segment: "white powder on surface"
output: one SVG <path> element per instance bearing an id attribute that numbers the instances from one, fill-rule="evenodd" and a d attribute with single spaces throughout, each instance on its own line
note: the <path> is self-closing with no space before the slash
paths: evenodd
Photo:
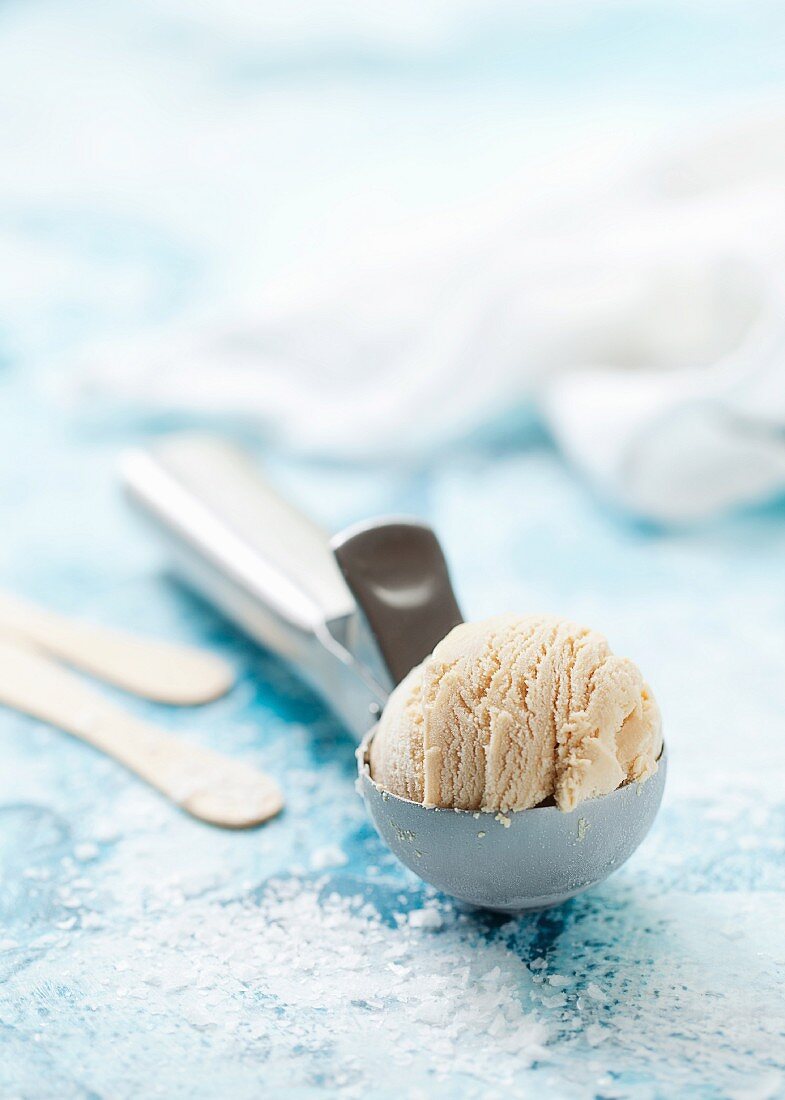
<path id="1" fill-rule="evenodd" d="M 108 926 L 52 943 L 41 974 L 69 991 L 69 1019 L 59 1019 L 57 1028 L 96 1026 L 122 1012 L 125 1044 L 143 1040 L 152 1023 L 166 1029 L 174 1066 L 192 1057 L 204 1062 L 201 1036 L 209 1035 L 210 1063 L 236 1065 L 235 1077 L 224 1086 L 235 1099 L 256 1096 L 261 1082 L 269 1089 L 318 1087 L 350 1097 L 399 1095 L 381 1067 L 405 1067 L 407 1088 L 456 1085 L 463 1096 L 480 1098 L 490 1085 L 515 1097 L 529 1095 L 533 1062 L 546 1059 L 547 1029 L 530 999 L 531 977 L 525 964 L 501 941 L 488 939 L 477 922 L 440 901 L 414 894 L 386 921 L 364 895 L 344 896 L 324 878 L 270 880 L 259 896 L 220 900 L 213 894 L 179 906 L 174 896 L 127 917 L 135 935 Z M 93 974 L 112 970 L 123 977 L 119 989 L 83 984 L 88 956 Z M 24 1002 L 13 1009 L 17 1024 L 37 1028 L 34 1004 Z M 95 1053 L 95 1062 L 82 1067 L 83 1076 L 101 1091 L 101 1054 Z M 168 1069 L 160 1083 L 168 1088 Z"/>

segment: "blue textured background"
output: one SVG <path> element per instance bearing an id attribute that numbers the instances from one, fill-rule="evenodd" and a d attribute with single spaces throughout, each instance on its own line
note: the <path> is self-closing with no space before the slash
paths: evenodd
<path id="1" fill-rule="evenodd" d="M 227 699 L 193 712 L 126 704 L 186 736 L 261 764 L 281 781 L 287 811 L 259 832 L 228 834 L 191 822 L 107 760 L 61 734 L 4 711 L 0 715 L 0 1093 L 10 1097 L 345 1095 L 373 1096 L 738 1097 L 762 1100 L 785 1095 L 785 752 L 781 688 L 785 663 L 785 509 L 780 504 L 688 534 L 642 530 L 603 510 L 531 429 L 392 469 L 318 465 L 267 453 L 270 475 L 330 528 L 383 510 L 420 513 L 441 533 L 467 616 L 510 609 L 559 611 L 597 626 L 644 668 L 663 708 L 672 766 L 662 814 L 645 846 L 609 882 L 557 910 L 510 921 L 464 913 L 427 891 L 380 847 L 354 791 L 352 741 L 288 673 L 161 575 L 161 557 L 119 500 L 115 467 L 120 450 L 171 424 L 127 422 L 119 410 L 74 403 L 66 363 L 92 337 L 121 335 L 230 299 L 239 286 L 355 226 L 473 192 L 525 161 L 528 143 L 573 115 L 559 100 L 577 92 L 589 114 L 622 84 L 634 97 L 640 127 L 655 126 L 675 101 L 711 115 L 729 92 L 769 94 L 781 87 L 782 38 L 773 4 L 597 6 L 544 24 L 500 5 L 437 20 L 395 37 L 384 20 L 362 32 L 255 33 L 242 6 L 113 3 L 0 5 L 0 95 L 12 108 L 0 121 L 0 577 L 3 585 L 68 613 L 214 647 L 235 663 L 241 680 Z"/>

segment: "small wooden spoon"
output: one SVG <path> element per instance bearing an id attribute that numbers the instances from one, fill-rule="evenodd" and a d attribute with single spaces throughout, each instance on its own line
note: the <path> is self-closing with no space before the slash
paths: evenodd
<path id="1" fill-rule="evenodd" d="M 157 727 L 131 715 L 90 688 L 78 677 L 21 643 L 0 639 L 0 703 L 57 727 L 91 744 L 121 763 L 194 817 L 221 827 L 242 828 L 258 825 L 279 813 L 283 806 L 282 794 L 273 779 L 251 766 L 182 740 Z"/>
<path id="2" fill-rule="evenodd" d="M 132 693 L 154 701 L 178 705 L 194 705 L 209 702 L 225 694 L 234 684 L 234 674 L 230 666 L 221 658 L 194 648 L 157 641 L 57 615 L 4 592 L 0 592 L 0 635 L 23 640 L 69 664 Z"/>

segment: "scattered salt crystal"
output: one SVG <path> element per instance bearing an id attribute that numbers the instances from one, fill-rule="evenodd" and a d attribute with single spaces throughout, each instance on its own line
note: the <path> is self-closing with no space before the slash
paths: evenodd
<path id="1" fill-rule="evenodd" d="M 597 1046 L 609 1038 L 609 1034 L 608 1030 L 597 1024 L 591 1024 L 586 1029 L 584 1034 L 589 1045 L 593 1046 Z"/>
<path id="2" fill-rule="evenodd" d="M 541 957 L 538 957 L 530 962 L 529 965 L 530 969 L 535 970 L 543 970 L 548 967 L 548 963 L 546 959 Z"/>
<path id="3" fill-rule="evenodd" d="M 334 844 L 319 848 L 312 852 L 309 861 L 312 870 L 321 870 L 328 867 L 345 865 L 348 861 L 346 856 L 339 846 Z"/>
<path id="4" fill-rule="evenodd" d="M 595 982 L 589 982 L 585 991 L 587 996 L 593 1000 L 600 1003 L 605 1003 L 607 1000 L 607 996 L 601 987 Z"/>
<path id="5" fill-rule="evenodd" d="M 190 1025 L 200 1030 L 204 1030 L 216 1026 L 216 1022 L 213 1016 L 207 1012 L 201 1012 L 196 1008 L 192 1008 L 189 1012 L 187 1018 Z"/>
<path id="6" fill-rule="evenodd" d="M 495 821 L 496 821 L 504 827 L 509 828 L 511 824 L 511 820 L 502 813 L 498 813 L 495 817 Z"/>
<path id="7" fill-rule="evenodd" d="M 570 985 L 571 983 L 570 979 L 564 975 L 558 974 L 553 974 L 548 976 L 547 981 L 553 987 L 557 989 L 564 989 Z"/>
<path id="8" fill-rule="evenodd" d="M 448 1019 L 448 1007 L 443 1003 L 436 999 L 421 1002 L 416 1011 L 416 1018 L 422 1022 L 438 1026 L 446 1023 Z"/>
<path id="9" fill-rule="evenodd" d="M 443 924 L 442 917 L 436 909 L 430 909 L 411 910 L 408 915 L 408 922 L 411 927 L 429 931 L 435 931 L 441 929 Z"/>
<path id="10" fill-rule="evenodd" d="M 487 1026 L 487 1032 L 491 1035 L 495 1037 L 501 1034 L 506 1029 L 506 1021 L 502 1013 L 498 1012 Z"/>
<path id="11" fill-rule="evenodd" d="M 99 849 L 96 843 L 90 842 L 83 842 L 75 846 L 74 851 L 74 858 L 80 862 L 88 862 L 97 858 L 99 854 Z"/>
<path id="12" fill-rule="evenodd" d="M 51 933 L 46 933 L 33 940 L 30 946 L 34 948 L 51 946 L 55 944 L 59 941 L 59 937 Z"/>
<path id="13" fill-rule="evenodd" d="M 52 875 L 48 868 L 28 867 L 23 870 L 22 876 L 27 879 L 37 881 L 48 881 Z"/>
<path id="14" fill-rule="evenodd" d="M 785 1077 L 778 1070 L 772 1070 L 748 1081 L 738 1089 L 732 1089 L 728 1091 L 729 1100 L 777 1100 L 785 1091 Z"/>

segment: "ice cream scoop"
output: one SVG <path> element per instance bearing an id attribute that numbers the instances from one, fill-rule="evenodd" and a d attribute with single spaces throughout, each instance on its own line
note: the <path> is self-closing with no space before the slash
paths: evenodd
<path id="1" fill-rule="evenodd" d="M 550 765 L 538 740 L 539 779 L 519 773 L 525 762 L 523 721 L 536 712 L 544 722 L 548 706 L 508 708 L 503 717 L 482 711 L 494 736 L 472 742 L 475 762 L 486 759 L 482 779 L 467 757 L 464 773 L 456 733 L 434 724 L 422 762 L 422 799 L 416 799 L 416 768 L 392 791 L 372 776 L 371 767 L 390 757 L 385 748 L 400 702 L 412 698 L 413 677 L 387 703 L 391 691 L 436 649 L 473 636 L 467 626 L 445 638 L 462 621 L 438 540 L 428 526 L 413 520 L 379 520 L 359 525 L 332 539 L 270 490 L 245 456 L 224 443 L 199 436 L 173 437 L 129 458 L 124 471 L 130 496 L 168 539 L 183 577 L 259 641 L 288 660 L 362 740 L 358 750 L 359 788 L 377 830 L 399 858 L 426 881 L 470 904 L 511 912 L 557 904 L 606 877 L 632 853 L 648 831 L 660 805 L 666 770 L 664 748 L 655 762 L 659 736 L 653 701 L 630 668 L 599 660 L 620 691 L 601 690 L 595 700 L 613 716 L 613 734 L 603 727 L 591 743 L 589 718 L 581 725 L 575 705 L 583 656 L 551 662 L 550 691 L 558 693 L 560 677 L 574 675 L 576 696 L 564 696 L 568 717 L 556 733 Z M 516 806 L 550 786 L 561 805 Z M 426 791 L 453 791 L 450 808 L 424 802 Z M 486 790 L 499 790 L 498 808 L 484 809 Z M 591 676 L 581 680 L 591 714 Z M 448 669 L 436 684 L 436 695 L 451 683 Z M 584 638 L 588 653 L 600 643 L 589 631 Z M 503 746 L 521 743 L 517 762 Z M 581 639 L 564 637 L 564 653 Z M 481 711 L 478 679 L 476 714 Z M 534 692 L 546 686 L 534 679 Z"/>
<path id="2" fill-rule="evenodd" d="M 387 640 L 388 666 L 411 670 L 391 693 L 378 724 L 364 737 L 357 753 L 360 790 L 377 830 L 398 858 L 424 880 L 470 905 L 515 913 L 559 904 L 604 879 L 634 852 L 649 830 L 661 803 L 667 765 L 656 704 L 633 663 L 613 657 L 603 636 L 559 619 L 507 616 L 480 624 L 454 626 L 457 608 L 444 561 L 432 532 L 425 536 L 420 524 L 395 521 L 361 524 L 332 540 L 337 558 L 354 597 Z M 531 805 L 549 787 L 560 793 L 564 810 L 551 799 Z M 531 807 L 504 813 L 503 804 L 516 802 L 521 794 Z"/>

